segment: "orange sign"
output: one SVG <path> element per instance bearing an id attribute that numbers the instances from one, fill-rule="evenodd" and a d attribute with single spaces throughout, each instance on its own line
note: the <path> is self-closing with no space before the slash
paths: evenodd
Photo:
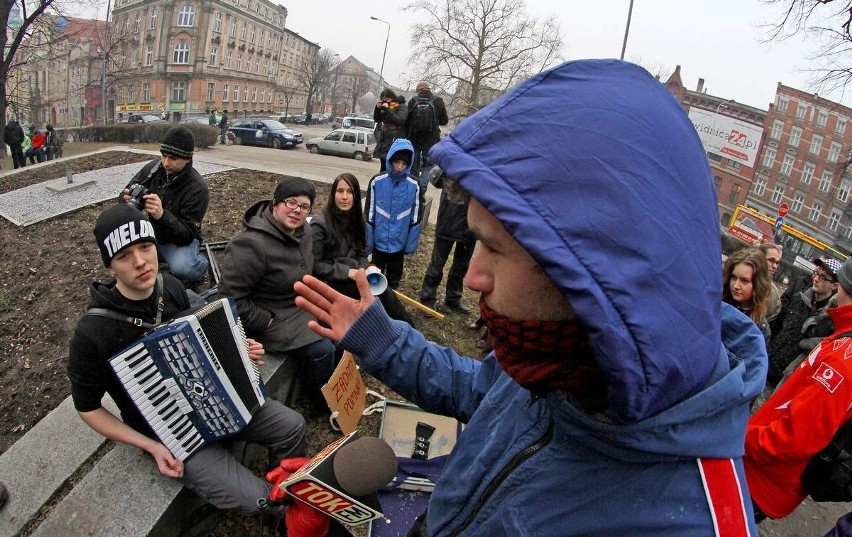
<path id="1" fill-rule="evenodd" d="M 325 399 L 330 409 L 338 414 L 335 419 L 344 434 L 349 434 L 355 431 L 366 404 L 366 389 L 358 368 L 351 353 L 347 350 L 327 383 L 321 389 Z"/>

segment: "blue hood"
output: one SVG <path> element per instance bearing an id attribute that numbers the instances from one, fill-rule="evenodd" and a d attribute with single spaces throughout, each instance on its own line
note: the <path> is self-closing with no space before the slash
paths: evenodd
<path id="1" fill-rule="evenodd" d="M 706 156 L 692 123 L 666 87 L 639 66 L 614 60 L 569 62 L 533 77 L 466 120 L 430 151 L 431 157 L 481 203 L 538 262 L 562 292 L 587 329 L 599 365 L 607 380 L 612 417 L 624 423 L 651 417 L 697 393 L 717 378 L 719 365 L 728 355 L 721 342 L 721 251 L 717 199 Z M 739 391 L 737 399 L 760 392 L 755 385 Z"/>
<path id="2" fill-rule="evenodd" d="M 389 176 L 395 180 L 401 180 L 407 177 L 411 170 L 413 162 L 413 154 L 414 150 L 412 144 L 408 139 L 400 138 L 393 141 L 386 157 L 386 169 Z M 395 172 L 391 163 L 394 154 L 401 151 L 409 151 L 408 161 L 408 165 L 403 172 Z"/>

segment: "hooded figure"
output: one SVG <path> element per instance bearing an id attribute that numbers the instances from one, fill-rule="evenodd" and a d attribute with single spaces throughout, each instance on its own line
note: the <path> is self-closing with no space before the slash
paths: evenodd
<path id="1" fill-rule="evenodd" d="M 744 432 L 751 401 L 763 388 L 768 363 L 762 335 L 751 320 L 720 300 L 722 293 L 718 208 L 706 155 L 692 123 L 667 88 L 637 65 L 613 60 L 572 61 L 535 76 L 465 120 L 431 150 L 430 157 L 472 197 L 468 215 L 473 230 L 480 234 L 485 214 L 536 262 L 536 281 L 549 280 L 571 310 L 578 343 L 548 346 L 548 331 L 530 339 L 522 317 L 509 325 L 522 328 L 519 335 L 492 333 L 496 350 L 481 362 L 457 356 L 451 349 L 434 345 L 403 323 L 389 321 L 376 300 L 346 328 L 339 345 L 359 356 L 364 369 L 427 411 L 454 417 L 466 425 L 437 482 L 419 535 L 537 535 L 758 536 L 742 467 Z M 498 287 L 524 286 L 523 278 L 487 281 L 483 275 L 513 261 L 478 233 L 484 247 L 475 254 L 467 277 L 482 288 L 481 309 L 485 315 Z M 539 297 L 514 290 L 515 302 L 527 305 Z M 536 390 L 520 380 L 520 373 L 540 381 Z M 546 319 L 529 323 L 539 329 Z"/>
<path id="2" fill-rule="evenodd" d="M 386 158 L 387 170 L 373 177 L 368 185 L 365 197 L 365 213 L 367 236 L 367 251 L 373 254 L 372 262 L 385 273 L 390 287 L 397 288 L 402 274 L 404 256 L 411 256 L 416 250 L 420 239 L 422 214 L 420 186 L 417 179 L 410 175 L 413 155 L 413 145 L 406 139 L 397 139 L 392 144 Z"/>

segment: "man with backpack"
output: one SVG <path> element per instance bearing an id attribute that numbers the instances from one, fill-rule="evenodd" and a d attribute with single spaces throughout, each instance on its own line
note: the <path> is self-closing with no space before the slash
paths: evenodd
<path id="1" fill-rule="evenodd" d="M 421 189 L 421 195 L 425 196 L 428 185 L 428 177 L 432 163 L 428 156 L 429 149 L 440 140 L 440 126 L 448 125 L 448 117 L 445 105 L 441 98 L 432 94 L 430 84 L 424 80 L 416 85 L 416 95 L 408 101 L 408 116 L 406 122 L 406 133 L 414 148 L 414 155 L 412 165 L 411 174 L 419 178 Z"/>

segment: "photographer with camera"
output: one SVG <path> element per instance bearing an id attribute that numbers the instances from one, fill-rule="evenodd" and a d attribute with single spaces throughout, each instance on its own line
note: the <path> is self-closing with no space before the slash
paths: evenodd
<path id="1" fill-rule="evenodd" d="M 201 239 L 201 224 L 208 206 L 209 194 L 206 182 L 192 166 L 192 157 L 194 150 L 194 136 L 186 127 L 174 127 L 167 132 L 160 145 L 161 157 L 146 164 L 122 191 L 118 201 L 129 203 L 148 213 L 158 238 L 160 261 L 168 263 L 171 273 L 186 285 L 194 288 L 205 281 L 209 261 L 198 252 Z"/>

